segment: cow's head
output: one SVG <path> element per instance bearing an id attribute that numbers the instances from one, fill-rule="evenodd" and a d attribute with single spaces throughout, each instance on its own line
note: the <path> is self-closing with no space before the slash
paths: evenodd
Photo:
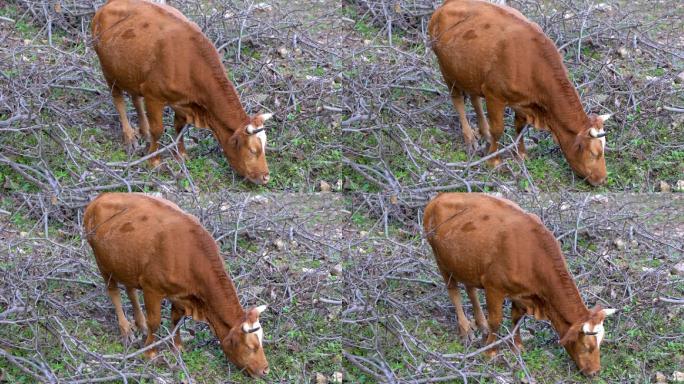
<path id="1" fill-rule="evenodd" d="M 605 140 L 606 133 L 604 129 L 604 123 L 611 115 L 590 115 L 590 127 L 579 133 L 575 138 L 573 147 L 567 157 L 569 164 L 577 174 L 585 178 L 587 182 L 594 186 L 598 186 L 605 182 L 607 175 L 606 163 L 604 155 L 606 139 Z"/>
<path id="2" fill-rule="evenodd" d="M 226 356 L 238 367 L 245 370 L 251 377 L 261 377 L 265 375 L 269 372 L 269 366 L 262 346 L 263 340 L 263 330 L 259 321 L 259 315 L 267 308 L 266 304 L 258 307 L 252 308 L 246 312 L 243 322 L 234 326 L 230 331 L 228 335 L 221 340 L 221 346 Z"/>
<path id="3" fill-rule="evenodd" d="M 272 114 L 260 114 L 252 117 L 249 124 L 242 128 L 237 130 L 231 135 L 227 144 L 222 146 L 227 159 L 236 172 L 256 184 L 266 184 L 269 179 L 269 171 L 265 153 L 267 137 L 265 131 L 264 122 L 272 117 Z"/>
<path id="4" fill-rule="evenodd" d="M 580 371 L 587 376 L 592 376 L 600 371 L 600 346 L 604 336 L 604 329 L 603 322 L 605 317 L 614 313 L 616 309 L 603 309 L 598 305 L 590 311 L 590 315 L 588 320 L 572 324 L 560 341 L 575 362 Z"/>

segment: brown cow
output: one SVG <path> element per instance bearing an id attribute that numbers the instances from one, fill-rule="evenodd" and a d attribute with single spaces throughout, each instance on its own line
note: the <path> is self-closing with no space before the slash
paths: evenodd
<path id="1" fill-rule="evenodd" d="M 147 332 L 146 346 L 152 344 L 161 321 L 160 314 L 162 298 L 167 298 L 172 302 L 171 315 L 174 328 L 184 315 L 209 323 L 227 358 L 252 376 L 259 377 L 268 373 L 268 364 L 262 346 L 263 334 L 258 316 L 267 306 L 256 307 L 245 311 L 239 302 L 232 280 L 226 272 L 216 243 L 195 217 L 184 212 L 176 205 L 166 200 L 135 193 L 103 193 L 90 203 L 84 213 L 84 225 L 87 239 L 93 250 L 98 266 L 107 286 L 108 293 L 115 307 L 120 329 L 125 341 L 132 339 L 131 327 L 123 312 L 118 284 L 125 287 L 134 309 L 135 322 L 138 328 Z M 137 289 L 142 289 L 146 310 L 147 322 L 140 308 L 137 296 Z M 174 337 L 174 345 L 181 351 L 182 342 L 178 332 Z M 148 358 L 156 357 L 156 348 L 145 351 Z"/>
<path id="2" fill-rule="evenodd" d="M 614 309 L 602 309 L 599 304 L 591 310 L 586 307 L 568 270 L 558 242 L 537 216 L 526 212 L 511 201 L 476 193 L 444 193 L 432 200 L 425 209 L 424 230 L 435 256 L 437 264 L 446 283 L 449 295 L 456 308 L 460 334 L 466 338 L 469 333 L 469 323 L 463 311 L 458 283 L 464 284 L 472 304 L 477 325 L 484 331 L 490 330 L 485 343 L 494 343 L 501 322 L 504 298 L 509 297 L 512 303 L 512 321 L 516 325 L 525 313 L 532 314 L 538 319 L 548 319 L 559 334 L 560 341 L 584 375 L 593 375 L 600 370 L 600 346 L 604 333 L 603 321 Z M 486 323 L 477 298 L 476 288 L 484 288 L 488 312 L 488 320 Z M 515 345 L 522 348 L 519 329 L 514 336 Z M 486 353 L 491 356 L 497 353 L 493 347 Z"/>
<path id="3" fill-rule="evenodd" d="M 174 125 L 178 133 L 188 123 L 198 127 L 211 129 L 218 140 L 228 161 L 238 174 L 257 184 L 266 184 L 270 177 L 265 155 L 266 143 L 264 123 L 272 114 L 262 114 L 251 117 L 244 110 L 234 87 L 226 74 L 216 49 L 198 27 L 173 7 L 142 0 L 109 0 L 94 16 L 92 26 L 94 46 L 122 124 L 124 143 L 129 149 L 135 140 L 134 133 L 127 118 L 123 90 L 131 96 L 140 121 L 140 130 L 150 143 L 150 154 L 158 149 L 158 141 L 163 131 L 163 107 L 169 104 L 175 111 Z M 181 136 L 178 147 L 180 156 L 187 156 Z M 161 162 L 158 155 L 150 160 L 154 167 Z M 143 108 L 143 99 L 147 115 Z"/>
<path id="4" fill-rule="evenodd" d="M 546 36 L 538 25 L 528 20 L 519 12 L 509 7 L 476 0 L 448 0 L 432 14 L 428 27 L 440 68 L 451 94 L 453 104 L 459 115 L 465 141 L 471 148 L 477 144 L 465 113 L 464 94 L 469 94 L 477 115 L 480 133 L 490 142 L 489 153 L 496 152 L 504 127 L 504 109 L 508 104 L 515 112 L 515 126 L 518 133 L 529 123 L 540 129 L 550 129 L 572 169 L 592 185 L 603 184 L 607 175 L 604 153 L 605 143 L 603 125 L 610 115 L 586 115 L 578 94 L 568 77 L 566 68 L 553 42 Z M 488 125 L 482 112 L 481 97 L 485 98 L 489 120 Z M 523 159 L 527 155 L 522 139 L 518 147 L 518 153 Z M 497 166 L 501 161 L 498 156 L 489 160 L 490 165 Z"/>

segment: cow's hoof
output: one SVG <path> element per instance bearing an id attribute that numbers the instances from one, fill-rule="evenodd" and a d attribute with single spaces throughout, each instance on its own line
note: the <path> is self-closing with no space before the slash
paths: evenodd
<path id="1" fill-rule="evenodd" d="M 157 157 L 155 157 L 149 160 L 149 164 L 151 169 L 157 169 L 161 164 L 161 159 Z"/>
<path id="2" fill-rule="evenodd" d="M 487 164 L 492 168 L 497 168 L 502 162 L 501 158 L 498 156 L 487 160 Z"/>
<path id="3" fill-rule="evenodd" d="M 158 355 L 156 348 L 154 348 L 144 352 L 145 357 L 150 360 L 154 360 Z"/>

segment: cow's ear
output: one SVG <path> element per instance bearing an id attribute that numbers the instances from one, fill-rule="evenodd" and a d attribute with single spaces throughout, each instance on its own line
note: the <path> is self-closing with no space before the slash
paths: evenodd
<path id="1" fill-rule="evenodd" d="M 583 325 L 583 323 L 576 323 L 578 324 L 573 324 L 566 332 L 559 341 L 560 344 L 564 346 L 568 344 L 569 343 L 576 341 L 579 336 L 579 332 L 581 328 Z"/>

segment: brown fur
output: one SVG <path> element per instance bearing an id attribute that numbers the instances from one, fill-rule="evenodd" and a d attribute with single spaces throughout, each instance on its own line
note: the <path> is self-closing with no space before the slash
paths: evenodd
<path id="1" fill-rule="evenodd" d="M 584 111 L 577 92 L 568 78 L 567 71 L 555 46 L 538 25 L 528 20 L 515 9 L 478 0 L 454 0 L 446 2 L 434 12 L 428 27 L 440 68 L 452 95 L 452 101 L 459 114 L 465 139 L 469 146 L 474 147 L 476 140 L 465 115 L 464 104 L 464 94 L 470 95 L 477 114 L 480 133 L 490 141 L 490 153 L 497 152 L 498 140 L 503 132 L 504 106 L 509 106 L 516 111 L 516 129 L 519 133 L 528 122 L 538 128 L 551 130 L 572 169 L 594 186 L 603 183 L 607 175 L 602 140 L 589 136 L 589 129 L 603 130 L 603 120 L 595 115 L 588 116 Z M 481 97 L 486 99 L 490 124 L 485 120 L 480 103 Z M 518 148 L 518 154 L 523 158 L 527 155 L 522 139 Z M 493 166 L 501 160 L 497 157 L 489 161 Z"/>
<path id="2" fill-rule="evenodd" d="M 260 309 L 255 308 L 245 311 L 239 302 L 232 280 L 226 272 L 216 243 L 195 217 L 183 212 L 179 207 L 168 201 L 136 193 L 103 193 L 90 203 L 84 213 L 84 228 L 117 314 L 120 329 L 125 340 L 132 338 L 131 326 L 123 313 L 118 287 L 119 283 L 125 287 L 133 305 L 136 325 L 142 330 L 148 329 L 145 346 L 153 343 L 160 323 L 161 299 L 168 298 L 172 303 L 172 319 L 174 328 L 183 315 L 190 316 L 199 321 L 207 321 L 220 342 L 225 355 L 238 366 L 254 376 L 261 376 L 268 372 L 268 364 L 260 341 L 255 333 L 244 333 L 243 326 L 250 330 L 258 320 Z M 143 290 L 146 308 L 147 322 L 137 302 L 137 289 Z M 175 347 L 182 348 L 181 336 L 177 333 L 174 338 Z M 156 349 L 147 351 L 147 356 L 151 358 L 156 355 Z"/>
<path id="3" fill-rule="evenodd" d="M 527 213 L 510 201 L 477 193 L 444 193 L 432 200 L 425 209 L 424 220 L 424 230 L 457 311 L 461 336 L 468 336 L 469 326 L 460 304 L 460 295 L 457 283 L 463 283 L 468 290 L 480 327 L 486 330 L 476 295 L 471 292 L 477 288 L 484 289 L 487 303 L 489 333 L 486 344 L 494 342 L 502 319 L 502 307 L 505 297 L 511 298 L 513 305 L 513 320 L 516 324 L 525 312 L 539 319 L 549 319 L 560 336 L 560 340 L 584 374 L 594 374 L 600 370 L 599 342 L 596 336 L 589 336 L 581 332 L 583 325 L 588 324 L 592 329 L 603 322 L 606 314 L 600 307 L 590 310 L 585 306 L 571 275 L 567 270 L 566 263 L 558 243 L 536 215 Z M 517 345 L 522 348 L 522 341 L 518 330 L 514 339 Z"/>
<path id="4" fill-rule="evenodd" d="M 249 117 L 243 108 L 234 86 L 227 77 L 218 52 L 198 27 L 173 7 L 142 0 L 109 0 L 94 16 L 92 26 L 94 48 L 99 58 L 105 78 L 110 88 L 122 124 L 125 145 L 131 146 L 134 139 L 134 133 L 128 122 L 122 92 L 127 92 L 132 98 L 140 120 L 141 133 L 150 141 L 150 153 L 158 150 L 158 141 L 163 131 L 162 113 L 165 105 L 170 105 L 175 111 L 174 126 L 179 133 L 186 124 L 193 124 L 198 127 L 211 129 L 218 140 L 228 161 L 236 171 L 254 183 L 261 184 L 268 182 L 269 174 L 263 146 L 259 138 L 246 132 L 248 124 L 258 129 L 264 125 L 264 115 Z M 179 144 L 179 155 L 186 156 L 184 144 L 181 137 Z M 150 159 L 153 166 L 160 163 L 159 155 Z"/>

